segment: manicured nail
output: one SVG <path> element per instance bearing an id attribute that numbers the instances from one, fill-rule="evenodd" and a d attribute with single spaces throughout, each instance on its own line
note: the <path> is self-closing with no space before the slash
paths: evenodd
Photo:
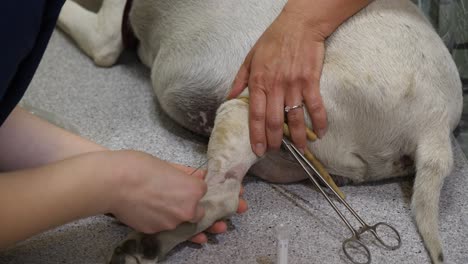
<path id="1" fill-rule="evenodd" d="M 257 143 L 255 146 L 255 151 L 254 151 L 257 156 L 263 156 L 265 152 L 265 147 L 263 143 Z"/>
<path id="2" fill-rule="evenodd" d="M 327 130 L 328 129 L 319 129 L 317 132 L 317 134 L 318 138 L 322 139 L 325 134 L 326 134 Z"/>
<path id="3" fill-rule="evenodd" d="M 299 148 L 299 151 L 302 152 L 300 153 L 304 155 L 305 151 L 305 149 L 303 148 Z"/>

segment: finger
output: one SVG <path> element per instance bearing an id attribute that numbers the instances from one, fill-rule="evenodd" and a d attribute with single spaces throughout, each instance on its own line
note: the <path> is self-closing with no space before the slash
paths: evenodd
<path id="1" fill-rule="evenodd" d="M 248 205 L 246 201 L 243 199 L 239 199 L 239 202 L 238 207 L 236 212 L 239 214 L 245 213 L 248 209 Z"/>
<path id="2" fill-rule="evenodd" d="M 268 149 L 278 150 L 280 148 L 281 142 L 283 135 L 284 111 L 284 96 L 283 91 L 281 87 L 273 87 L 267 95 L 266 118 L 266 132 Z"/>
<path id="3" fill-rule="evenodd" d="M 245 191 L 243 186 L 242 185 L 240 191 L 239 196 L 242 196 L 243 195 Z"/>
<path id="4" fill-rule="evenodd" d="M 231 90 L 228 95 L 227 99 L 232 99 L 238 97 L 247 86 L 248 82 L 249 74 L 247 67 L 243 64 L 239 70 L 232 85 Z"/>
<path id="5" fill-rule="evenodd" d="M 313 129 L 319 138 L 321 138 L 325 135 L 327 128 L 327 117 L 325 108 L 321 97 L 319 85 L 319 81 L 314 81 L 312 89 L 304 90 L 308 92 L 303 92 L 303 96 L 306 107 L 311 118 Z"/>
<path id="6" fill-rule="evenodd" d="M 208 240 L 207 236 L 203 233 L 200 233 L 194 236 L 190 239 L 191 242 L 199 244 L 203 244 L 208 242 Z"/>
<path id="7" fill-rule="evenodd" d="M 300 108 L 291 109 L 287 114 L 287 121 L 291 136 L 291 138 L 296 147 L 297 147 L 303 154 L 306 146 L 306 128 L 304 118 L 304 110 L 301 106 Z M 296 87 L 298 88 L 290 89 L 286 96 L 285 101 L 285 105 L 291 107 L 300 105 L 303 103 L 302 94 L 300 87 Z"/>
<path id="8" fill-rule="evenodd" d="M 170 163 L 170 165 L 181 171 L 182 171 L 187 174 L 195 176 L 203 180 L 206 174 L 206 170 L 202 169 L 199 169 L 187 166 L 180 164 L 174 163 Z"/>
<path id="9" fill-rule="evenodd" d="M 193 223 L 197 223 L 203 218 L 205 214 L 205 210 L 202 206 L 198 205 L 196 211 L 194 218 L 193 218 L 188 222 Z"/>
<path id="10" fill-rule="evenodd" d="M 227 224 L 223 221 L 216 221 L 211 227 L 206 230 L 206 232 L 210 233 L 215 234 L 223 233 L 227 231 Z"/>
<path id="11" fill-rule="evenodd" d="M 199 169 L 191 168 L 191 171 L 187 172 L 188 174 L 196 177 L 203 180 L 205 178 L 206 174 L 206 170 L 202 169 Z"/>
<path id="12" fill-rule="evenodd" d="M 250 98 L 249 109 L 249 118 L 250 136 L 250 140 L 253 152 L 258 156 L 263 156 L 266 150 L 265 121 L 266 101 L 265 90 L 263 74 L 253 74 L 249 81 L 249 94 Z"/>
<path id="13" fill-rule="evenodd" d="M 254 51 L 253 53 L 253 49 L 246 57 L 237 74 L 235 78 L 228 96 L 227 99 L 230 99 L 238 97 L 247 86 L 249 81 L 250 69 L 251 61 Z"/>

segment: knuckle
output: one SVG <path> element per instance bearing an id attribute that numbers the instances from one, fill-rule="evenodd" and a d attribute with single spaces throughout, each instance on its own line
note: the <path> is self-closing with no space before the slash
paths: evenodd
<path id="1" fill-rule="evenodd" d="M 250 79 L 249 82 L 250 85 L 248 85 L 253 87 L 251 88 L 263 88 L 265 84 L 265 74 L 262 72 L 255 72 Z"/>
<path id="2" fill-rule="evenodd" d="M 200 199 L 207 193 L 208 189 L 207 185 L 204 181 L 200 180 L 198 197 Z"/>
<path id="3" fill-rule="evenodd" d="M 193 207 L 185 211 L 180 214 L 179 218 L 181 221 L 182 222 L 186 222 L 192 220 L 195 216 L 196 212 L 195 207 Z"/>
<path id="4" fill-rule="evenodd" d="M 272 79 L 272 88 L 273 90 L 277 90 L 281 89 L 281 87 L 283 83 L 288 83 L 288 79 L 284 78 L 281 74 L 277 73 L 273 75 L 271 81 Z"/>
<path id="5" fill-rule="evenodd" d="M 294 127 L 292 125 L 291 128 L 291 133 L 292 139 L 297 148 L 305 148 L 306 144 L 306 134 L 305 129 L 303 125 L 299 125 Z"/>
<path id="6" fill-rule="evenodd" d="M 177 225 L 183 222 L 185 222 L 189 220 L 194 217 L 194 212 L 193 207 L 191 202 L 182 202 L 184 203 L 181 207 L 173 209 L 170 215 L 170 221 L 168 220 L 165 224 L 165 228 L 171 229 L 172 224 L 173 225 Z"/>
<path id="7" fill-rule="evenodd" d="M 165 226 L 166 228 L 164 229 L 168 230 L 172 230 L 176 229 L 176 228 L 178 225 L 178 223 L 174 222 L 168 222 L 168 224 L 167 222 Z"/>
<path id="8" fill-rule="evenodd" d="M 288 113 L 287 122 L 288 120 L 288 125 L 291 127 L 297 127 L 301 125 L 304 121 L 303 116 L 302 118 L 302 113 L 298 112 L 299 110 L 296 111 Z"/>
<path id="9" fill-rule="evenodd" d="M 151 228 L 142 228 L 141 231 L 142 233 L 147 234 L 153 234 L 153 229 Z"/>
<path id="10" fill-rule="evenodd" d="M 309 72 L 305 70 L 300 70 L 302 71 L 295 72 L 291 74 L 289 78 L 285 80 L 285 84 L 286 84 L 293 87 L 308 87 L 312 86 L 313 80 L 314 80 L 313 75 Z"/>
<path id="11" fill-rule="evenodd" d="M 282 129 L 283 125 L 283 120 L 281 118 L 277 117 L 270 117 L 267 122 L 267 126 L 270 131 L 275 131 L 281 129 Z"/>
<path id="12" fill-rule="evenodd" d="M 151 226 L 145 226 L 141 228 L 141 232 L 147 234 L 153 234 L 160 231 L 158 228 Z"/>
<path id="13" fill-rule="evenodd" d="M 320 82 L 321 77 L 322 73 L 321 71 L 311 71 L 310 76 L 311 81 L 318 85 Z"/>
<path id="14" fill-rule="evenodd" d="M 163 228 L 160 229 L 164 230 L 172 230 L 177 229 L 175 228 L 185 220 L 182 220 L 181 218 L 180 211 L 175 211 L 177 212 L 172 212 L 172 213 L 171 217 L 166 218 L 162 225 Z"/>
<path id="15" fill-rule="evenodd" d="M 298 78 L 298 83 L 307 89 L 311 89 L 309 88 L 313 87 L 314 79 L 310 74 L 304 75 L 305 74 L 301 74 Z"/>
<path id="16" fill-rule="evenodd" d="M 250 116 L 252 121 L 257 122 L 261 122 L 265 120 L 265 113 L 262 111 L 254 107 L 253 107 L 250 112 Z"/>
<path id="17" fill-rule="evenodd" d="M 301 72 L 301 73 L 296 74 L 294 77 L 293 83 L 299 85 L 303 86 L 308 84 L 311 83 L 311 79 L 309 74 L 306 74 Z"/>
<path id="18" fill-rule="evenodd" d="M 313 112 L 318 111 L 323 109 L 323 104 L 320 96 L 316 95 L 314 96 L 309 96 L 308 100 L 307 101 L 307 107 L 309 111 Z"/>
<path id="19" fill-rule="evenodd" d="M 251 132 L 251 136 L 250 140 L 252 144 L 259 143 L 266 143 L 264 142 L 265 138 L 265 131 L 255 130 Z"/>
<path id="20" fill-rule="evenodd" d="M 296 147 L 303 150 L 306 148 L 306 144 L 305 143 L 301 143 L 298 142 L 294 145 L 298 146 Z"/>
<path id="21" fill-rule="evenodd" d="M 300 134 L 301 135 L 297 135 L 297 134 L 293 136 L 293 141 L 296 146 L 296 147 L 301 148 L 305 148 L 306 146 L 306 137 L 304 132 L 304 135 Z"/>
<path id="22" fill-rule="evenodd" d="M 207 185 L 204 180 L 197 178 L 192 178 L 193 181 L 192 188 L 190 188 L 190 192 L 187 194 L 193 196 L 191 197 L 197 200 L 201 199 L 205 194 L 207 191 Z"/>
<path id="23" fill-rule="evenodd" d="M 304 154 L 306 149 L 306 145 L 305 144 L 301 144 L 297 142 L 294 142 L 294 146 L 298 149 L 299 149 L 299 151 L 303 154 Z"/>
<path id="24" fill-rule="evenodd" d="M 268 145 L 269 149 L 274 150 L 279 150 L 281 145 L 281 139 L 279 140 L 270 140 L 272 141 L 268 143 Z"/>
<path id="25" fill-rule="evenodd" d="M 199 200 L 195 200 L 197 201 L 189 202 L 182 208 L 177 212 L 176 217 L 180 222 L 185 222 L 193 220 L 197 215 L 198 201 Z"/>
<path id="26" fill-rule="evenodd" d="M 194 202 L 197 202 L 206 194 L 207 190 L 207 185 L 202 179 L 194 178 L 193 178 L 190 186 L 186 193 L 186 198 L 188 198 Z"/>
<path id="27" fill-rule="evenodd" d="M 283 81 L 283 85 L 287 87 L 295 87 L 296 82 L 297 84 L 297 79 L 296 75 L 292 75 L 292 76 L 287 77 L 289 78 L 284 78 Z"/>
<path id="28" fill-rule="evenodd" d="M 314 116 L 312 121 L 317 129 L 326 129 L 327 127 L 327 117 L 325 112 L 323 111 L 324 112 L 319 112 Z"/>

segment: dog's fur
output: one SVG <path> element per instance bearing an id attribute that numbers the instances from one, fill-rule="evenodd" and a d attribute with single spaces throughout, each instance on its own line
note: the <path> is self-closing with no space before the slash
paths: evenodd
<path id="1" fill-rule="evenodd" d="M 309 145 L 331 174 L 346 177 L 357 183 L 407 175 L 416 171 L 413 195 L 411 205 L 419 231 L 434 263 L 443 263 L 442 247 L 438 230 L 438 207 L 440 191 L 445 177 L 451 172 L 453 162 L 450 135 L 460 119 L 462 107 L 461 85 L 456 67 L 448 51 L 429 23 L 412 3 L 406 0 L 376 0 L 342 25 L 326 42 L 326 55 L 320 84 L 321 92 L 328 115 L 328 132 L 324 138 Z M 155 93 L 164 111 L 176 121 L 190 130 L 206 135 L 211 134 L 208 150 L 209 161 L 207 174 L 208 192 L 202 201 L 207 213 L 199 224 L 183 224 L 175 230 L 162 232 L 153 236 L 136 235 L 137 239 L 129 239 L 114 252 L 111 263 L 133 263 L 135 256 L 141 260 L 152 260 L 163 255 L 176 245 L 208 227 L 216 220 L 234 213 L 238 203 L 238 195 L 243 177 L 251 167 L 254 173 L 265 180 L 287 182 L 304 179 L 304 173 L 283 153 L 269 154 L 259 162 L 251 150 L 248 133 L 248 105 L 240 100 L 224 101 L 234 77 L 246 54 L 261 34 L 280 12 L 287 0 L 202 0 L 198 1 L 178 0 L 135 0 L 129 15 L 131 26 L 140 42 L 138 53 L 141 61 L 151 69 L 151 78 Z M 125 0 L 104 0 L 98 13 L 90 12 L 73 2 L 66 2 L 59 19 L 59 25 L 99 66 L 110 66 L 115 63 L 123 49 L 120 29 Z"/>

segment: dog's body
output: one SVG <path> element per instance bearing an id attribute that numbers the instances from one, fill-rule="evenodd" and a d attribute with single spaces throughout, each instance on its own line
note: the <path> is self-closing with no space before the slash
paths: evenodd
<path id="1" fill-rule="evenodd" d="M 460 118 L 462 106 L 461 85 L 456 67 L 444 45 L 431 26 L 413 4 L 405 0 L 376 0 L 341 26 L 326 42 L 326 53 L 321 82 L 321 92 L 328 115 L 328 132 L 324 138 L 309 145 L 314 153 L 324 164 L 330 173 L 348 178 L 357 183 L 407 175 L 416 171 L 415 184 L 412 205 L 417 225 L 434 263 L 443 263 L 442 248 L 437 227 L 439 194 L 445 177 L 450 173 L 453 164 L 450 135 Z M 248 105 L 239 99 L 223 103 L 239 67 L 252 45 L 279 13 L 286 1 L 258 0 L 221 1 L 217 0 L 190 1 L 156 0 L 135 0 L 130 13 L 130 23 L 139 41 L 138 52 L 141 61 L 150 68 L 153 87 L 161 106 L 174 120 L 193 131 L 206 135 L 212 132 L 208 149 L 209 160 L 207 179 L 209 190 L 203 201 L 207 209 L 206 217 L 197 225 L 185 224 L 172 231 L 163 232 L 153 236 L 142 236 L 140 243 L 143 255 L 150 259 L 164 254 L 174 246 L 206 228 L 216 220 L 235 212 L 241 180 L 250 168 L 258 176 L 269 181 L 290 182 L 305 178 L 298 166 L 283 153 L 271 154 L 260 160 L 251 152 L 248 133 Z M 120 28 L 125 0 L 105 0 L 97 14 L 86 11 L 73 2 L 67 2 L 60 16 L 59 26 L 73 37 L 84 51 L 100 66 L 113 65 L 123 49 Z M 131 263 L 132 258 L 115 252 L 112 263 Z"/>

